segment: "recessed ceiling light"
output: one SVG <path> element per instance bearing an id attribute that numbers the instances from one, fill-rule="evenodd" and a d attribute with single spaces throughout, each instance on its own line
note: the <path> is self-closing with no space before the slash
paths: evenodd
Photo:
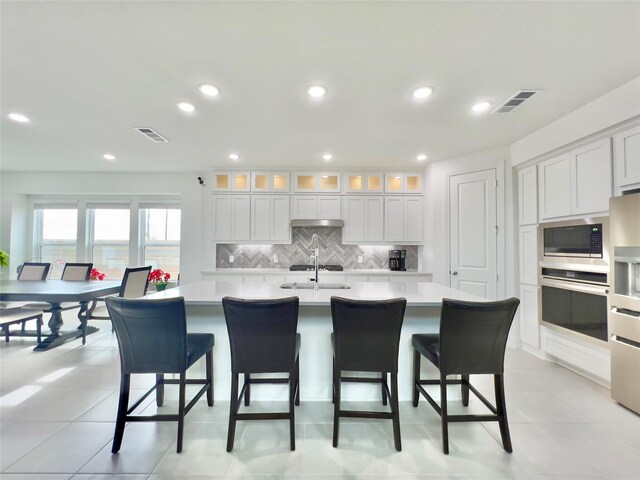
<path id="1" fill-rule="evenodd" d="M 310 87 L 309 87 L 307 91 L 307 92 L 311 97 L 318 98 L 323 97 L 327 92 L 327 88 L 321 85 L 314 85 Z"/>
<path id="2" fill-rule="evenodd" d="M 333 157 L 334 156 L 330 153 L 326 153 L 322 155 L 322 158 L 326 161 L 330 161 Z"/>
<path id="3" fill-rule="evenodd" d="M 419 161 L 423 161 L 427 159 L 427 155 L 425 154 L 418 154 L 416 157 L 417 160 Z"/>
<path id="4" fill-rule="evenodd" d="M 232 153 L 228 155 L 228 158 L 232 160 L 239 160 L 240 156 L 239 155 L 235 153 Z"/>
<path id="5" fill-rule="evenodd" d="M 103 158 L 107 160 L 112 161 L 116 159 L 116 157 L 112 154 L 111 154 L 108 153 L 103 155 Z"/>
<path id="6" fill-rule="evenodd" d="M 424 99 L 430 96 L 433 92 L 433 88 L 429 86 L 423 86 L 417 88 L 413 91 L 412 96 L 417 99 Z"/>
<path id="7" fill-rule="evenodd" d="M 199 86 L 199 88 L 200 92 L 208 96 L 218 96 L 220 92 L 220 90 L 216 87 L 212 85 L 208 84 L 203 84 Z"/>
<path id="8" fill-rule="evenodd" d="M 491 103 L 487 101 L 482 101 L 477 103 L 472 106 L 472 111 L 477 113 L 481 113 L 486 111 L 491 107 Z"/>
<path id="9" fill-rule="evenodd" d="M 185 102 L 178 102 L 177 105 L 179 109 L 185 112 L 191 112 L 195 111 L 195 107 L 191 103 Z"/>
<path id="10" fill-rule="evenodd" d="M 11 113 L 7 115 L 13 121 L 22 123 L 29 122 L 29 118 L 21 114 L 17 113 Z"/>

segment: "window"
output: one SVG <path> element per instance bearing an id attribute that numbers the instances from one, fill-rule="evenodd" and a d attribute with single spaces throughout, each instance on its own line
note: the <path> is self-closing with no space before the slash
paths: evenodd
<path id="1" fill-rule="evenodd" d="M 172 279 L 177 279 L 180 266 L 180 242 L 181 212 L 178 205 L 146 204 L 141 204 L 140 208 L 141 264 L 150 265 L 154 268 L 159 268 L 166 272 L 170 273 Z"/>
<path id="2" fill-rule="evenodd" d="M 107 279 L 121 279 L 125 269 L 129 264 L 130 218 L 129 204 L 88 204 L 88 210 L 89 240 L 91 260 L 95 268 L 105 275 Z"/>
<path id="3" fill-rule="evenodd" d="M 50 279 L 60 279 L 65 262 L 76 262 L 77 250 L 77 234 L 78 210 L 74 204 L 50 204 L 36 203 L 34 207 L 34 257 L 32 261 L 47 262 L 51 263 Z"/>

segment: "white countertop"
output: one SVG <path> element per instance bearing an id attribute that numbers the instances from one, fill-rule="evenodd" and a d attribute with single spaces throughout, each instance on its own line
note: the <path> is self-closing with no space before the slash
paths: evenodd
<path id="1" fill-rule="evenodd" d="M 156 299 L 183 296 L 187 305 L 220 305 L 223 297 L 228 296 L 250 299 L 279 298 L 298 296 L 302 306 L 329 305 L 331 296 L 339 296 L 352 299 L 367 300 L 377 300 L 401 297 L 406 298 L 409 306 L 440 306 L 443 298 L 451 298 L 472 301 L 486 301 L 486 299 L 439 284 L 428 282 L 392 283 L 381 282 L 377 283 L 363 282 L 349 282 L 350 289 L 327 289 L 323 290 L 285 289 L 279 288 L 279 282 L 216 281 L 201 281 L 183 285 L 148 295 L 144 298 Z"/>
<path id="2" fill-rule="evenodd" d="M 313 273 L 313 271 L 291 271 L 287 268 L 221 268 L 216 270 L 203 270 L 199 272 L 204 275 L 229 274 L 237 274 L 241 273 L 254 274 L 264 273 L 275 274 L 298 274 Z M 389 275 L 403 274 L 414 275 L 431 275 L 431 272 L 420 272 L 414 269 L 403 271 L 392 271 L 388 269 L 345 269 L 342 271 L 331 271 L 321 270 L 319 274 L 324 275 L 348 274 L 351 275 L 376 275 L 380 274 Z"/>

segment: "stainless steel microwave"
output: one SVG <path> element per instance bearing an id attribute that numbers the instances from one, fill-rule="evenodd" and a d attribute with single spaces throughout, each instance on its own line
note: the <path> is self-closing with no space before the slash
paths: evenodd
<path id="1" fill-rule="evenodd" d="M 595 217 L 542 224 L 539 225 L 539 251 L 540 261 L 548 263 L 565 262 L 609 266 L 608 235 L 608 217 Z"/>

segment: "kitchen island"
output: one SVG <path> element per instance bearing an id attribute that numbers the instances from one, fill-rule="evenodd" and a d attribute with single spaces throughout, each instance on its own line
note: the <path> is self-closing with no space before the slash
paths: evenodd
<path id="1" fill-rule="evenodd" d="M 224 296 L 252 299 L 279 298 L 298 296 L 300 300 L 298 331 L 303 338 L 300 353 L 300 386 L 301 400 L 331 400 L 332 355 L 330 337 L 332 326 L 330 307 L 330 296 L 339 296 L 352 299 L 375 300 L 403 297 L 407 299 L 407 307 L 400 342 L 398 379 L 400 401 L 411 399 L 412 377 L 412 358 L 411 335 L 415 333 L 429 333 L 438 331 L 442 297 L 473 301 L 482 301 L 486 299 L 435 283 L 425 282 L 391 283 L 349 283 L 350 289 L 294 290 L 280 288 L 280 283 L 262 282 L 201 281 L 188 284 L 149 295 L 145 298 L 164 298 L 185 297 L 189 332 L 206 332 L 216 334 L 216 343 L 214 351 L 215 395 L 217 400 L 228 401 L 230 389 L 230 357 L 229 344 L 221 301 Z M 381 392 L 378 386 L 362 384 L 347 384 L 343 391 L 343 400 L 377 400 Z M 282 385 L 261 385 L 251 393 L 256 399 L 283 400 L 287 399 L 287 387 Z M 424 372 L 436 371 L 425 363 Z"/>

